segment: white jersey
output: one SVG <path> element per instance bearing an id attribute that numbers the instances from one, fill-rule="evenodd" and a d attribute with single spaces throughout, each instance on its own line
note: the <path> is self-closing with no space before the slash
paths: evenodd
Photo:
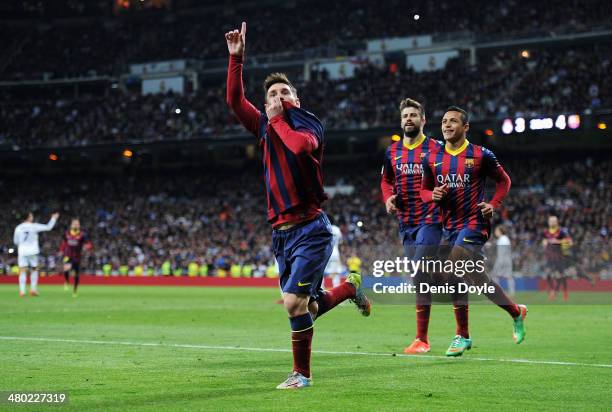
<path id="1" fill-rule="evenodd" d="M 342 233 L 339 227 L 335 225 L 331 226 L 333 238 L 332 243 L 333 241 L 333 248 L 332 253 L 330 259 L 340 260 L 339 244 L 342 238 Z"/>
<path id="2" fill-rule="evenodd" d="M 497 261 L 512 261 L 511 248 L 511 244 L 510 240 L 507 235 L 503 235 L 498 238 L 496 242 L 497 250 Z"/>
<path id="3" fill-rule="evenodd" d="M 492 274 L 494 278 L 505 277 L 511 277 L 513 272 L 512 263 L 511 242 L 507 235 L 502 235 L 497 239 L 496 244 L 497 254 L 496 258 L 495 263 L 492 270 Z"/>
<path id="4" fill-rule="evenodd" d="M 20 224 L 15 228 L 14 237 L 14 243 L 18 248 L 18 256 L 29 256 L 36 255 L 40 253 L 38 238 L 38 233 L 44 231 L 50 231 L 54 226 L 57 220 L 52 218 L 47 224 L 33 223 L 25 222 Z"/>

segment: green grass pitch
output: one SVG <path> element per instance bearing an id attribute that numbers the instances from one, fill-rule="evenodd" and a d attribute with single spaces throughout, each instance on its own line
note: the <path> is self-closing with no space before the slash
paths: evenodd
<path id="1" fill-rule="evenodd" d="M 56 410 L 187 410 L 377 410 L 612 410 L 612 306 L 576 304 L 530 305 L 527 321 L 527 339 L 518 346 L 511 339 L 511 318 L 493 305 L 473 305 L 470 310 L 471 332 L 475 347 L 457 360 L 442 357 L 454 333 L 454 319 L 450 306 L 433 306 L 430 331 L 431 357 L 394 357 L 414 338 L 414 310 L 413 306 L 385 305 L 374 306 L 371 318 L 362 318 L 351 305 L 340 306 L 316 321 L 313 348 L 313 387 L 299 391 L 279 391 L 274 388 L 292 369 L 288 322 L 282 306 L 274 303 L 278 296 L 277 289 L 221 288 L 84 286 L 76 300 L 60 286 L 42 286 L 40 298 L 18 298 L 16 285 L 1 285 L 0 296 L 0 392 L 67 392 L 70 402 Z M 41 410 L 44 406 L 13 406 L 3 403 L 0 410 Z M 572 299 L 586 298 L 575 293 Z"/>

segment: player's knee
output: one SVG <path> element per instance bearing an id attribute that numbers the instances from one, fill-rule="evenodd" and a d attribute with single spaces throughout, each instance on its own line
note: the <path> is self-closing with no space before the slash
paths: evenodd
<path id="1" fill-rule="evenodd" d="M 308 310 L 311 314 L 314 320 L 316 318 L 318 311 L 318 304 L 317 302 L 313 300 L 314 301 L 309 302 L 308 306 Z"/>
<path id="2" fill-rule="evenodd" d="M 283 297 L 284 306 L 290 316 L 297 316 L 306 313 L 308 310 L 308 297 L 289 293 L 285 293 Z"/>

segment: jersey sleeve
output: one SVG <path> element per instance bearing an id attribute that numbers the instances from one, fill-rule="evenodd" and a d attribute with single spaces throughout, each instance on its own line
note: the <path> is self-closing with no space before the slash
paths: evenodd
<path id="1" fill-rule="evenodd" d="M 85 232 L 83 235 L 83 244 L 86 250 L 88 251 L 92 251 L 94 247 L 93 243 L 91 240 L 90 236 Z"/>
<path id="2" fill-rule="evenodd" d="M 67 245 L 66 233 L 65 232 L 62 236 L 62 241 L 59 248 L 59 253 L 64 256 Z"/>
<path id="3" fill-rule="evenodd" d="M 47 224 L 33 223 L 32 223 L 28 225 L 28 230 L 34 232 L 39 232 L 48 231 L 52 230 L 55 225 L 57 219 L 51 218 Z"/>
<path id="4" fill-rule="evenodd" d="M 238 56 L 230 56 L 229 61 L 227 79 L 227 92 L 226 97 L 227 103 L 238 119 L 248 131 L 259 137 L 260 126 L 262 115 L 260 111 L 250 102 L 245 98 L 242 75 L 243 63 L 243 58 Z"/>
<path id="5" fill-rule="evenodd" d="M 492 199 L 489 203 L 496 209 L 500 206 L 510 190 L 511 184 L 511 180 L 497 159 L 493 152 L 483 147 L 483 150 L 482 170 L 484 175 L 493 179 L 496 183 L 496 187 L 494 195 Z"/>
<path id="6" fill-rule="evenodd" d="M 426 203 L 429 203 L 433 201 L 433 190 L 435 186 L 435 180 L 434 175 L 430 167 L 429 162 L 429 154 L 423 158 L 421 162 L 422 168 L 422 177 L 420 193 L 421 200 Z"/>
<path id="7" fill-rule="evenodd" d="M 271 125 L 285 146 L 294 154 L 311 153 L 319 147 L 319 142 L 315 135 L 305 128 L 301 128 L 297 130 L 292 129 L 290 125 L 285 120 L 283 114 L 272 117 L 269 121 Z"/>
<path id="8" fill-rule="evenodd" d="M 17 227 L 14 232 L 14 234 L 13 241 L 14 245 L 19 246 L 20 240 L 20 231 Z"/>
<path id="9" fill-rule="evenodd" d="M 388 148 L 385 153 L 383 164 L 381 172 L 381 182 L 380 184 L 383 197 L 383 202 L 386 203 L 389 197 L 393 195 L 395 191 L 395 175 L 391 161 L 390 149 Z"/>

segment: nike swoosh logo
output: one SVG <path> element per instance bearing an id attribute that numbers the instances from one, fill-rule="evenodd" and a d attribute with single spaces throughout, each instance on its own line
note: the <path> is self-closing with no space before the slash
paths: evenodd
<path id="1" fill-rule="evenodd" d="M 298 283 L 298 287 L 306 286 L 311 284 L 312 282 L 305 283 L 299 282 Z"/>
<path id="2" fill-rule="evenodd" d="M 393 159 L 397 161 L 398 160 L 402 158 L 401 154 L 400 156 L 397 156 Z"/>
<path id="3" fill-rule="evenodd" d="M 434 163 L 434 167 L 436 167 L 442 164 L 444 162 L 440 162 L 438 163 Z"/>

